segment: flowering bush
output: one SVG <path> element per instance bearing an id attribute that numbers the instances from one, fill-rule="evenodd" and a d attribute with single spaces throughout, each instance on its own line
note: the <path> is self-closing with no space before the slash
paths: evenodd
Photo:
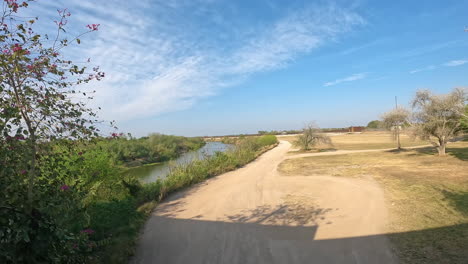
<path id="1" fill-rule="evenodd" d="M 99 179 L 91 177 L 99 165 L 104 169 L 111 167 L 109 161 L 104 159 L 92 166 L 84 166 L 87 162 L 82 155 L 70 155 L 71 151 L 55 146 L 64 142 L 72 146 L 77 142 L 97 135 L 98 131 L 95 125 L 97 121 L 95 112 L 75 96 L 81 94 L 84 100 L 93 98 L 77 89 L 78 85 L 103 78 L 105 74 L 96 67 L 79 66 L 66 59 L 64 51 L 68 45 L 81 43 L 80 37 L 84 34 L 98 30 L 99 24 L 90 24 L 84 33 L 70 39 L 63 35 L 71 14 L 66 10 L 58 10 L 58 19 L 55 24 L 57 35 L 53 37 L 36 33 L 33 28 L 38 18 L 21 18 L 21 9 L 28 7 L 31 1 L 3 0 L 0 15 L 0 183 L 1 189 L 0 196 L 0 263 L 82 263 L 93 257 L 89 254 L 95 247 L 92 231 L 86 229 L 89 224 L 85 204 L 95 198 L 90 188 L 98 186 Z M 112 173 L 109 168 L 103 173 Z M 72 165 L 71 160 L 78 161 Z"/>

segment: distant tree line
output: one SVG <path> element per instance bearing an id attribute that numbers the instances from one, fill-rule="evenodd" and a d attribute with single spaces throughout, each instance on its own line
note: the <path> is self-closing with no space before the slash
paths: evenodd
<path id="1" fill-rule="evenodd" d="M 276 131 L 278 130 L 265 131 L 261 130 L 263 131 L 258 131 L 258 134 L 261 135 L 279 135 L 284 134 L 282 135 L 294 134 L 298 134 L 302 132 L 302 130 L 282 130 Z"/>

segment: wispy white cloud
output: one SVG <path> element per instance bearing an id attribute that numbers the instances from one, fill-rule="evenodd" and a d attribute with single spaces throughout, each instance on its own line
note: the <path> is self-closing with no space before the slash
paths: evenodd
<path id="1" fill-rule="evenodd" d="M 357 46 L 349 48 L 340 52 L 341 55 L 347 55 L 360 51 L 365 50 L 372 47 L 383 44 L 387 41 L 388 41 L 387 37 L 386 39 L 380 39 L 374 40 L 364 44 Z"/>
<path id="2" fill-rule="evenodd" d="M 390 53 L 389 55 L 393 57 L 402 58 L 408 58 L 421 56 L 432 53 L 437 52 L 444 49 L 453 48 L 458 46 L 462 46 L 466 45 L 467 41 L 452 40 L 451 41 L 447 41 L 438 43 L 432 43 L 425 46 L 418 46 L 408 50 L 402 52 L 398 51 L 395 53 Z"/>
<path id="3" fill-rule="evenodd" d="M 101 29 L 95 35 L 85 38 L 81 47 L 71 49 L 71 54 L 78 54 L 84 59 L 89 57 L 106 72 L 106 78 L 102 82 L 90 84 L 88 88 L 96 91 L 94 104 L 103 108 L 102 116 L 107 119 L 127 120 L 152 116 L 167 112 L 189 108 L 200 99 L 218 93 L 220 89 L 239 83 L 252 74 L 279 69 L 286 66 L 299 56 L 338 38 L 343 33 L 348 32 L 365 22 L 358 14 L 335 5 L 323 7 L 310 7 L 285 14 L 281 18 L 242 30 L 227 24 L 217 31 L 205 32 L 208 27 L 200 22 L 194 23 L 188 15 L 198 14 L 202 16 L 212 8 L 216 1 L 199 0 L 195 1 L 175 0 L 160 2 L 142 0 L 135 3 L 122 0 L 97 2 L 90 0 L 61 0 L 38 5 L 44 10 L 54 10 L 62 4 L 68 6 L 73 14 L 70 24 L 84 25 L 90 23 L 101 23 Z M 218 25 L 229 21 L 218 19 L 220 14 L 210 10 L 211 16 L 201 21 Z M 356 74 L 329 85 L 365 78 L 365 74 Z"/>
<path id="4" fill-rule="evenodd" d="M 468 63 L 468 60 L 454 60 L 447 62 L 442 65 L 450 67 L 458 66 Z"/>
<path id="5" fill-rule="evenodd" d="M 363 79 L 367 77 L 367 74 L 365 73 L 357 73 L 359 74 L 354 74 L 344 78 L 338 79 L 333 81 L 327 82 L 324 85 L 325 87 L 330 86 L 336 85 L 344 82 L 348 82 L 355 81 Z"/>
<path id="6" fill-rule="evenodd" d="M 420 72 L 433 70 L 437 68 L 436 66 L 432 65 L 422 68 L 415 69 L 409 72 L 411 74 L 417 73 Z"/>
<path id="7" fill-rule="evenodd" d="M 451 67 L 460 66 L 465 64 L 468 63 L 468 60 L 460 59 L 462 60 L 455 60 L 449 61 L 440 65 L 439 66 Z M 439 67 L 438 66 L 432 65 L 422 68 L 415 69 L 409 72 L 411 74 L 412 74 L 425 71 L 430 71 L 435 69 Z"/>

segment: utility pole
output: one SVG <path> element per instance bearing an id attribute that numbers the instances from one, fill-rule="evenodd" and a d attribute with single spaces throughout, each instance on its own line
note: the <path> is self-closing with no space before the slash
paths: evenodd
<path id="1" fill-rule="evenodd" d="M 400 126 L 402 125 L 398 123 L 395 127 L 395 131 L 397 139 L 397 143 L 398 149 L 399 150 L 401 149 L 400 136 Z M 397 96 L 395 96 L 395 108 L 397 111 L 398 107 Z"/>

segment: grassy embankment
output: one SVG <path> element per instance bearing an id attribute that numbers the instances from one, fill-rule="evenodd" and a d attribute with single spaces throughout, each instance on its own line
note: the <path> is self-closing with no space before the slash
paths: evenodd
<path id="1" fill-rule="evenodd" d="M 330 156 L 311 157 L 288 160 L 281 164 L 279 168 L 283 175 L 324 175 L 342 177 L 372 178 L 378 182 L 385 191 L 386 199 L 390 214 L 390 223 L 388 227 L 388 234 L 402 263 L 466 263 L 468 255 L 468 140 L 449 144 L 447 157 L 438 157 L 432 148 L 425 148 L 395 152 L 391 151 Z M 354 146 L 348 145 L 352 149 L 364 149 L 369 144 L 365 140 L 361 143 L 356 142 Z"/>
<path id="2" fill-rule="evenodd" d="M 173 169 L 169 175 L 165 178 L 152 183 L 142 185 L 135 181 L 127 185 L 130 191 L 131 196 L 126 199 L 115 201 L 109 201 L 95 204 L 92 212 L 94 220 L 90 227 L 96 230 L 96 240 L 100 237 L 105 238 L 112 237 L 98 254 L 99 259 L 104 260 L 108 263 L 127 263 L 129 256 L 133 254 L 136 239 L 139 231 L 149 214 L 159 202 L 172 193 L 228 171 L 241 167 L 255 159 L 264 152 L 276 146 L 277 140 L 275 136 L 248 137 L 238 140 L 235 148 L 223 153 L 220 152 L 206 159 L 195 161 L 189 164 L 179 166 Z"/>

